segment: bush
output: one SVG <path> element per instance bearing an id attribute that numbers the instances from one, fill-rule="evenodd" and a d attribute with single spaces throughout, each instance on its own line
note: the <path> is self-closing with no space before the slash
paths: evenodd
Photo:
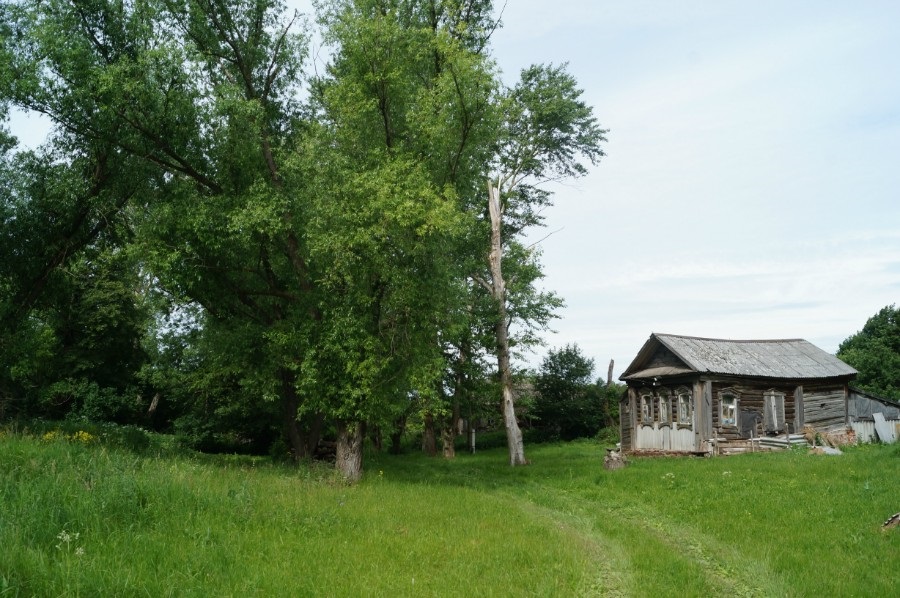
<path id="1" fill-rule="evenodd" d="M 535 420 L 534 429 L 530 436 L 538 440 L 571 440 L 577 438 L 594 436 L 603 425 L 603 405 L 598 396 L 595 385 L 590 384 L 595 362 L 583 355 L 577 345 L 568 345 L 562 349 L 550 352 L 544 360 L 534 385 L 537 393 L 532 414 Z"/>

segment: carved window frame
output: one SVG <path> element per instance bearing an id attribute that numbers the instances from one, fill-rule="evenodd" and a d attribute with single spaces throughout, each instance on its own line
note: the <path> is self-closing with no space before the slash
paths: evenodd
<path id="1" fill-rule="evenodd" d="M 652 425 L 654 420 L 654 411 L 653 407 L 654 403 L 654 398 L 653 394 L 649 392 L 645 392 L 640 395 L 639 401 L 640 405 L 639 412 L 639 423 L 642 425 Z"/>
<path id="2" fill-rule="evenodd" d="M 657 420 L 660 426 L 671 426 L 672 424 L 671 395 L 668 389 L 663 387 L 658 389 L 656 393 L 657 407 Z"/>
<path id="3" fill-rule="evenodd" d="M 689 388 L 682 386 L 677 389 L 675 394 L 676 400 L 675 420 L 678 427 L 687 428 L 693 428 L 693 422 L 694 407 L 693 402 L 693 393 Z"/>
<path id="4" fill-rule="evenodd" d="M 740 424 L 740 394 L 732 388 L 726 388 L 718 392 L 718 404 L 719 426 L 722 428 L 738 428 Z M 726 422 L 726 412 L 732 416 Z M 726 399 L 730 405 L 726 411 Z"/>

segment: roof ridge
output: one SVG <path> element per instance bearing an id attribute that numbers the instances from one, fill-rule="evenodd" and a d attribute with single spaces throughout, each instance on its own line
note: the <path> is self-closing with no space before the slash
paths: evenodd
<path id="1" fill-rule="evenodd" d="M 665 333 L 655 333 L 654 331 L 653 335 L 659 337 L 664 336 L 685 339 L 720 342 L 739 343 L 752 343 L 793 342 L 810 342 L 805 339 L 799 338 L 773 339 L 729 339 L 705 337 L 694 336 Z"/>

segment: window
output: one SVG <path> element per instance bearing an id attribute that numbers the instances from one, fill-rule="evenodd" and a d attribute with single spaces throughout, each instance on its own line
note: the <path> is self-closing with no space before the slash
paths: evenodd
<path id="1" fill-rule="evenodd" d="M 785 431 L 784 393 L 776 392 L 775 389 L 764 392 L 764 406 L 763 421 L 765 433 L 777 433 Z"/>
<path id="2" fill-rule="evenodd" d="M 653 396 L 649 394 L 645 394 L 641 396 L 640 404 L 641 402 L 641 422 L 646 425 L 651 425 L 653 422 Z"/>
<path id="3" fill-rule="evenodd" d="M 720 421 L 720 426 L 725 427 L 734 427 L 738 426 L 739 400 L 739 395 L 731 390 L 725 390 L 720 393 L 720 407 L 719 411 Z"/>
<path id="4" fill-rule="evenodd" d="M 660 389 L 658 392 L 658 420 L 660 424 L 670 424 L 671 408 L 668 389 Z"/>
<path id="5" fill-rule="evenodd" d="M 678 423 L 683 426 L 688 427 L 692 426 L 693 413 L 692 394 L 687 388 L 680 388 L 677 393 L 677 410 L 676 414 Z"/>

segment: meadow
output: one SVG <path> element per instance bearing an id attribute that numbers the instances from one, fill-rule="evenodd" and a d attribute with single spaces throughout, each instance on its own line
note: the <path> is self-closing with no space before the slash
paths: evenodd
<path id="1" fill-rule="evenodd" d="M 602 470 L 603 445 L 589 441 L 526 447 L 531 466 L 510 469 L 503 448 L 448 460 L 412 453 L 396 456 L 368 451 L 364 480 L 355 486 L 344 485 L 326 464 L 282 465 L 260 458 L 183 453 L 157 440 L 130 449 L 85 431 L 32 432 L 0 429 L 0 596 L 654 596 L 658 595 L 819 596 L 900 596 L 900 529 L 881 530 L 882 521 L 900 509 L 900 446 L 863 445 L 838 456 L 809 455 L 804 451 L 712 458 L 639 458 L 619 472 Z"/>

